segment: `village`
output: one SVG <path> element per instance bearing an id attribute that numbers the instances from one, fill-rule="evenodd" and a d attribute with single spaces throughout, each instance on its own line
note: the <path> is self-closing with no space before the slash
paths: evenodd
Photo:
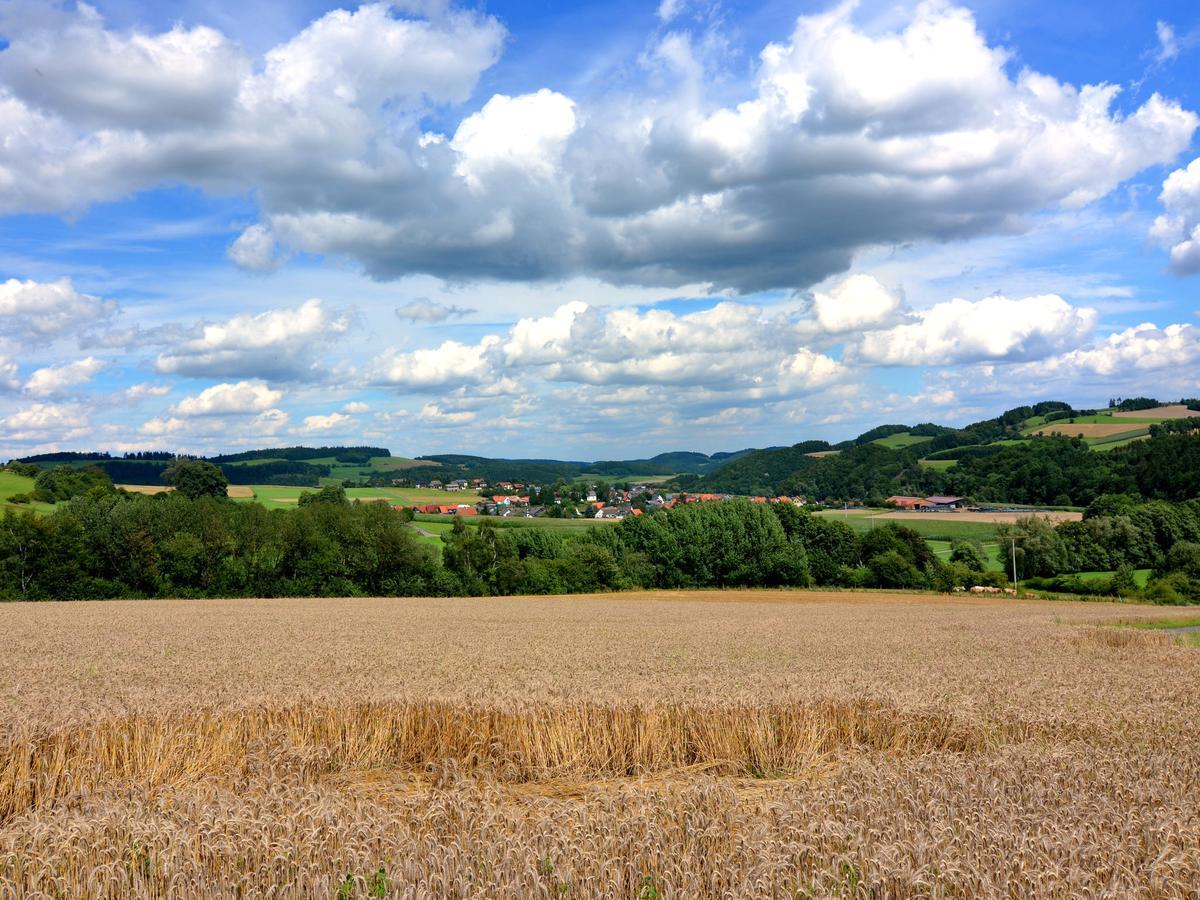
<path id="1" fill-rule="evenodd" d="M 610 485 L 586 483 L 548 486 L 518 482 L 500 481 L 493 485 L 481 478 L 413 483 L 413 487 L 451 492 L 474 493 L 479 499 L 474 502 L 417 504 L 407 507 L 417 513 L 439 515 L 515 517 L 589 518 L 601 520 L 621 520 L 661 509 L 670 509 L 685 504 L 705 502 L 726 502 L 744 498 L 730 494 L 661 492 L 657 485 L 650 483 L 614 484 Z M 789 503 L 799 506 L 807 505 L 805 497 L 793 496 L 765 497 L 765 495 L 747 498 L 754 503 Z"/>

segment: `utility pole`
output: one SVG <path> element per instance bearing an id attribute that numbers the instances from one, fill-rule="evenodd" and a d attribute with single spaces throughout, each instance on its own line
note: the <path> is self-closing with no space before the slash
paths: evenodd
<path id="1" fill-rule="evenodd" d="M 1011 538 L 1012 548 L 1012 574 L 1014 589 L 1017 585 L 1017 572 L 1015 550 L 1015 537 Z"/>

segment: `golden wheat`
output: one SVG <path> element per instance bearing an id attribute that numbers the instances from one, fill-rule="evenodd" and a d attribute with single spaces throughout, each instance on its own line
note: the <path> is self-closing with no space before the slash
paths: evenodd
<path id="1" fill-rule="evenodd" d="M 1200 894 L 1200 655 L 1157 633 L 1110 628 L 1109 621 L 1180 617 L 1179 610 L 870 594 L 713 592 L 564 598 L 169 602 L 0 606 L 0 897 L 370 897 L 1089 897 L 1188 897 Z"/>

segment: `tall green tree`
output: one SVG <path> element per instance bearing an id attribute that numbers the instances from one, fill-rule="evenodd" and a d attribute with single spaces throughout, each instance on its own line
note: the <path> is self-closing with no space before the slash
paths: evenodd
<path id="1" fill-rule="evenodd" d="M 180 494 L 190 499 L 196 499 L 203 496 L 220 497 L 227 497 L 228 479 L 219 467 L 209 462 L 201 460 L 177 459 L 163 473 L 163 480 Z"/>

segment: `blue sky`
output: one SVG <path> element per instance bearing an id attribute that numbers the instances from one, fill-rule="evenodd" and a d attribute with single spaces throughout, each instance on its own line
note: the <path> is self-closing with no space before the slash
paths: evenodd
<path id="1" fill-rule="evenodd" d="M 456 5 L 438 0 L 356 6 L 301 2 L 53 3 L 9 0 L 0 14 L 0 459 L 51 449 L 163 449 L 196 452 L 297 443 L 375 443 L 407 456 L 430 451 L 610 459 L 684 448 L 711 451 L 853 435 L 880 421 L 965 423 L 1020 402 L 1061 397 L 1084 405 L 1142 392 L 1170 398 L 1200 395 L 1200 160 L 1200 14 L 1191 3 L 739 3 L 703 2 Z"/>

